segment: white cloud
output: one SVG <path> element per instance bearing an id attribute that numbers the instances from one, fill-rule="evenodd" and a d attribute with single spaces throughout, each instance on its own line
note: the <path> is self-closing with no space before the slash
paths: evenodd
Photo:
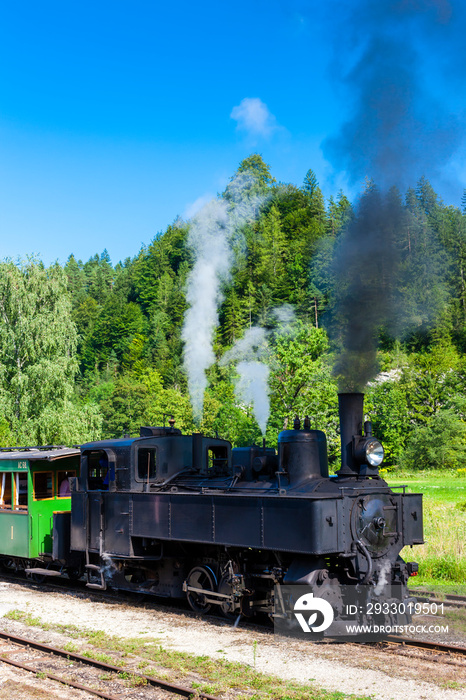
<path id="1" fill-rule="evenodd" d="M 230 115 L 237 123 L 237 130 L 245 131 L 252 136 L 257 136 L 268 137 L 280 128 L 275 117 L 269 110 L 266 104 L 262 102 L 259 98 L 244 98 L 239 105 L 234 107 Z"/>

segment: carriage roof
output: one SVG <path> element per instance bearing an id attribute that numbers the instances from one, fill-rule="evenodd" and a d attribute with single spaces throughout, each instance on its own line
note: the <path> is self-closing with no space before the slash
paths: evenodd
<path id="1" fill-rule="evenodd" d="M 2 461 L 27 460 L 32 461 L 46 460 L 50 462 L 69 457 L 80 456 L 80 450 L 76 448 L 72 448 L 62 447 L 48 446 L 43 448 L 35 447 L 17 448 L 19 447 L 7 448 L 0 448 L 0 468 Z"/>

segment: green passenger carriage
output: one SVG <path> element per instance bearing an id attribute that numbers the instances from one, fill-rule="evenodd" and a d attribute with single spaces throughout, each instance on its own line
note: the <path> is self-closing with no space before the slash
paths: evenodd
<path id="1" fill-rule="evenodd" d="M 70 479 L 79 476 L 79 465 L 80 453 L 78 449 L 48 446 L 41 448 L 2 448 L 0 452 L 0 559 L 6 568 L 25 568 L 32 565 L 34 560 L 47 563 L 53 560 L 53 523 L 58 514 L 69 513 L 71 509 Z"/>

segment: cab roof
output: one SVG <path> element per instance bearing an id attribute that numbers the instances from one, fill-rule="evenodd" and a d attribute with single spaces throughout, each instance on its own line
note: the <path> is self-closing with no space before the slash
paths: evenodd
<path id="1" fill-rule="evenodd" d="M 121 439 L 109 439 L 90 442 L 81 445 L 81 450 L 84 451 L 95 450 L 99 450 L 107 448 L 112 448 L 127 447 L 131 446 L 134 442 L 142 438 L 123 438 Z"/>

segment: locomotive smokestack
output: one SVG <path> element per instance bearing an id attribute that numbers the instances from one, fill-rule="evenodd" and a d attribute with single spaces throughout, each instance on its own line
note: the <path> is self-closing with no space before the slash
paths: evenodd
<path id="1" fill-rule="evenodd" d="M 354 457 L 353 450 L 353 436 L 362 434 L 363 409 L 364 393 L 338 393 L 339 405 L 339 415 L 341 439 L 341 468 L 338 472 L 339 476 L 359 474 L 359 466 Z"/>

